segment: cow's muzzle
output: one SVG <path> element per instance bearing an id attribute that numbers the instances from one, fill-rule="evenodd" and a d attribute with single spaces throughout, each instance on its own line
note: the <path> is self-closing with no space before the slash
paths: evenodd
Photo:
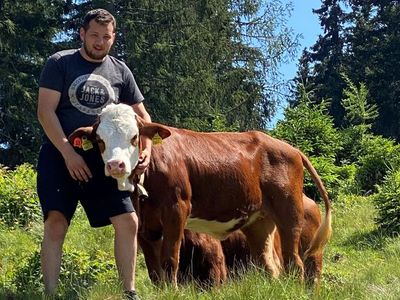
<path id="1" fill-rule="evenodd" d="M 106 163 L 106 175 L 108 175 L 114 178 L 120 178 L 125 177 L 131 173 L 129 172 L 127 172 L 125 163 L 123 160 L 119 160 L 115 159 L 116 160 L 111 160 Z"/>

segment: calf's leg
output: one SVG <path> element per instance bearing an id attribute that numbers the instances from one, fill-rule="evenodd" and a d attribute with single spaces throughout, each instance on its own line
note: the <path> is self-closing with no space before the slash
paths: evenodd
<path id="1" fill-rule="evenodd" d="M 280 273 L 280 265 L 279 261 L 274 254 L 274 234 L 276 227 L 272 220 L 267 218 L 263 218 L 256 221 L 250 225 L 242 229 L 242 231 L 246 236 L 252 258 L 256 265 L 259 265 L 265 268 L 265 269 L 273 278 L 277 278 Z"/>

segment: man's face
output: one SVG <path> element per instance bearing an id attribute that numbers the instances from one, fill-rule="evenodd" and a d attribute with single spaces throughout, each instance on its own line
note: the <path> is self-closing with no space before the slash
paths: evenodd
<path id="1" fill-rule="evenodd" d="M 80 29 L 80 37 L 83 43 L 83 48 L 87 56 L 91 59 L 97 61 L 101 61 L 109 52 L 113 44 L 115 39 L 115 35 L 113 25 L 110 23 L 106 25 L 99 24 L 95 20 L 91 20 L 88 29 L 86 30 L 83 28 Z"/>

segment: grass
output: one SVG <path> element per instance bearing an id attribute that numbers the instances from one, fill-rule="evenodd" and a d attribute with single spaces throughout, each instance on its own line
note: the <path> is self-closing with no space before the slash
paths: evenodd
<path id="1" fill-rule="evenodd" d="M 400 290 L 400 238 L 389 238 L 378 232 L 374 223 L 375 211 L 371 200 L 367 198 L 349 196 L 334 204 L 333 236 L 326 249 L 321 287 L 318 291 L 310 291 L 290 275 L 278 280 L 271 280 L 258 270 L 254 268 L 238 277 L 230 280 L 225 284 L 205 291 L 197 288 L 195 284 L 183 285 L 176 290 L 168 286 L 154 287 L 148 278 L 143 256 L 139 253 L 137 272 L 137 288 L 142 299 L 164 299 L 168 300 L 183 299 L 233 299 L 369 299 L 399 300 Z M 122 299 L 120 285 L 117 279 L 113 256 L 113 232 L 111 227 L 91 229 L 81 209 L 73 220 L 65 245 L 65 263 L 59 293 L 60 299 Z M 27 231 L 20 229 L 11 230 L 0 226 L 0 299 L 41 299 L 42 286 L 34 253 L 38 251 L 40 244 L 41 226 L 39 222 Z M 15 274 L 19 274 L 18 281 Z"/>

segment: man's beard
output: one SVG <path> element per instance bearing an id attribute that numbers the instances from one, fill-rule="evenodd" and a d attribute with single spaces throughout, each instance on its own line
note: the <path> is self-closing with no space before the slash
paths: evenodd
<path id="1" fill-rule="evenodd" d="M 108 53 L 108 51 L 107 51 L 97 54 L 92 51 L 89 50 L 86 43 L 84 42 L 83 41 L 83 46 L 86 53 L 91 59 L 98 60 L 102 60 Z"/>

